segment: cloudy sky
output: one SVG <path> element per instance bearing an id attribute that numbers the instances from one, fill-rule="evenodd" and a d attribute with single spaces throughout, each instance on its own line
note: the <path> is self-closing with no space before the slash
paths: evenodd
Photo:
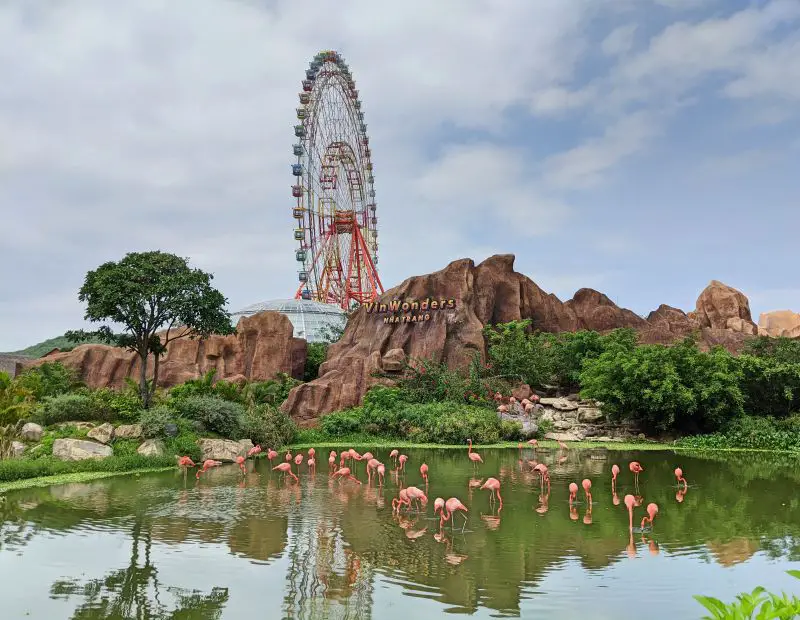
<path id="1" fill-rule="evenodd" d="M 393 3 L 364 0 L 127 0 L 4 0 L 0 6 L 0 351 L 17 349 L 82 325 L 83 308 L 76 298 L 86 272 L 127 252 L 160 249 L 189 257 L 194 265 L 211 271 L 233 310 L 256 301 L 293 295 L 296 286 L 290 168 L 297 92 L 309 60 L 320 49 L 338 49 L 348 59 L 362 97 L 372 145 L 379 210 L 381 276 L 387 289 L 411 275 L 437 270 L 456 258 L 515 253 L 517 269 L 565 300 L 579 287 L 593 287 L 642 315 L 663 302 L 689 310 L 701 289 L 714 278 L 745 291 L 755 312 L 800 307 L 796 243 L 800 215 L 800 0 L 409 0 Z"/>

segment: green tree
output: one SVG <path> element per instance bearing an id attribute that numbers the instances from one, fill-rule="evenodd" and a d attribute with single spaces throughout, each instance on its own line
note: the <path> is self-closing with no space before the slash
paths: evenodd
<path id="1" fill-rule="evenodd" d="M 82 341 L 94 337 L 135 352 L 140 360 L 139 386 L 143 407 L 148 408 L 158 381 L 159 361 L 170 341 L 182 338 L 206 337 L 211 334 L 232 334 L 235 330 L 225 309 L 226 300 L 222 294 L 210 285 L 213 275 L 189 267 L 187 259 L 158 251 L 130 253 L 118 262 L 107 262 L 87 274 L 79 293 L 79 300 L 87 304 L 85 319 L 91 322 L 110 322 L 122 326 L 123 332 L 115 335 L 110 326 L 104 325 L 94 332 L 77 331 L 67 332 L 67 337 L 75 341 Z M 153 381 L 147 382 L 148 358 L 153 355 Z"/>
<path id="2" fill-rule="evenodd" d="M 490 326 L 486 326 L 484 330 L 488 345 L 488 355 L 495 374 L 527 383 L 532 386 L 540 385 L 549 381 L 552 374 L 552 358 L 548 350 L 553 342 L 550 334 L 533 335 L 528 332 L 532 321 L 528 319 Z"/>

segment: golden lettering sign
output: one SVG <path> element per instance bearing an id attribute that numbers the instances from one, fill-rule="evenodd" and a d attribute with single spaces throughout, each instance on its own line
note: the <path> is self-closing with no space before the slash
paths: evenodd
<path id="1" fill-rule="evenodd" d="M 404 323 L 416 323 L 430 321 L 433 312 L 441 310 L 454 310 L 456 306 L 456 299 L 435 299 L 427 298 L 423 300 L 394 300 L 382 303 L 372 302 L 364 304 L 367 314 L 389 314 L 382 319 L 385 324 Z"/>

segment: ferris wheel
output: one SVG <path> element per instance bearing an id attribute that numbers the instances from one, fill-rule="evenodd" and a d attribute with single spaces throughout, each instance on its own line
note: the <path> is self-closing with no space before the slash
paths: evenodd
<path id="1" fill-rule="evenodd" d="M 294 128 L 295 142 L 293 152 L 297 159 L 291 170 L 296 182 L 292 187 L 292 195 L 296 201 L 292 211 L 295 222 L 294 236 L 299 245 L 295 252 L 299 282 L 296 298 L 334 304 L 346 310 L 356 305 L 372 301 L 384 290 L 377 272 L 378 237 L 373 165 L 362 105 L 352 75 L 343 57 L 334 51 L 322 51 L 312 59 L 303 81 L 296 113 L 299 123 Z"/>

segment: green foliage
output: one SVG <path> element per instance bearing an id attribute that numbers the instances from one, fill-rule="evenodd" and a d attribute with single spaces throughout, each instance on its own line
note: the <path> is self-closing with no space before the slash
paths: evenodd
<path id="1" fill-rule="evenodd" d="M 140 390 L 143 406 L 148 408 L 158 377 L 158 361 L 170 341 L 184 337 L 206 336 L 214 333 L 229 334 L 235 332 L 225 308 L 226 300 L 222 294 L 211 286 L 213 276 L 198 269 L 190 269 L 187 260 L 174 255 L 157 251 L 140 253 L 130 253 L 118 262 L 107 262 L 87 274 L 79 293 L 79 300 L 87 304 L 85 319 L 92 322 L 112 322 L 123 326 L 123 333 L 115 335 L 107 324 L 91 334 L 81 331 L 68 332 L 66 336 L 75 341 L 97 338 L 138 353 L 141 365 Z M 148 387 L 146 375 L 149 354 L 153 354 L 155 359 L 153 383 Z M 162 330 L 167 330 L 163 338 L 156 334 Z"/>
<path id="2" fill-rule="evenodd" d="M 362 433 L 375 436 L 400 438 L 421 443 L 463 443 L 470 437 L 477 443 L 494 443 L 501 439 L 514 440 L 521 438 L 521 430 L 518 424 L 501 422 L 494 411 L 489 409 L 455 402 L 407 402 L 402 389 L 375 386 L 365 396 L 362 406 L 324 416 L 321 421 L 321 430 L 329 437 L 339 437 Z"/>
<path id="3" fill-rule="evenodd" d="M 471 362 L 467 371 L 449 369 L 445 363 L 438 363 L 430 360 L 418 359 L 412 360 L 408 363 L 402 376 L 395 379 L 395 383 L 401 389 L 404 401 L 418 403 L 445 402 L 479 404 L 487 405 L 491 403 L 495 392 L 509 393 L 510 385 L 503 378 L 493 374 L 491 365 L 482 364 L 477 353 Z"/>
<path id="4" fill-rule="evenodd" d="M 737 359 L 742 376 L 741 383 L 745 399 L 745 407 L 748 412 L 758 415 L 787 416 L 794 412 L 800 412 L 800 362 L 783 361 L 780 357 L 742 355 Z"/>
<path id="5" fill-rule="evenodd" d="M 250 439 L 255 445 L 260 445 L 265 449 L 270 447 L 276 449 L 293 442 L 298 428 L 291 419 L 276 408 L 269 405 L 260 405 L 248 410 L 241 419 L 240 424 L 241 429 L 240 434 L 242 439 Z"/>
<path id="6" fill-rule="evenodd" d="M 14 424 L 27 416 L 34 404 L 34 397 L 32 393 L 10 377 L 7 373 L 0 371 L 0 425 Z"/>
<path id="7" fill-rule="evenodd" d="M 134 385 L 133 389 L 116 390 L 108 388 L 104 388 L 88 391 L 88 395 L 94 400 L 98 407 L 109 412 L 109 417 L 116 421 L 127 423 L 133 423 L 137 422 L 142 411 L 142 406 L 141 401 L 137 392 L 138 388 Z"/>
<path id="8" fill-rule="evenodd" d="M 19 421 L 15 424 L 7 424 L 0 427 L 0 461 L 13 457 L 13 442 L 17 440 L 23 423 Z"/>
<path id="9" fill-rule="evenodd" d="M 56 349 L 63 351 L 71 351 L 75 346 L 75 342 L 64 335 L 51 338 L 21 350 L 13 352 L 10 354 L 33 358 L 39 358 Z M 85 342 L 89 344 L 102 344 L 104 341 L 98 338 L 88 338 Z"/>
<path id="10" fill-rule="evenodd" d="M 175 457 L 171 454 L 166 454 L 162 457 L 147 457 L 136 454 L 131 456 L 121 457 L 112 456 L 105 459 L 88 459 L 81 461 L 62 461 L 50 456 L 37 459 L 12 459 L 0 461 L 0 483 L 39 477 L 91 471 L 102 472 L 122 472 L 159 467 L 175 466 Z"/>
<path id="11" fill-rule="evenodd" d="M 142 427 L 142 433 L 145 438 L 162 438 L 166 437 L 166 431 L 165 429 L 168 424 L 177 424 L 176 420 L 178 416 L 174 410 L 167 406 L 163 405 L 158 405 L 142 411 L 141 412 L 138 422 Z"/>
<path id="12" fill-rule="evenodd" d="M 783 593 L 779 595 L 767 592 L 764 588 L 759 586 L 751 592 L 737 595 L 736 601 L 728 604 L 714 597 L 695 595 L 694 598 L 712 615 L 704 616 L 704 620 L 791 620 L 800 616 L 800 598 Z M 788 574 L 800 580 L 800 570 L 789 570 Z"/>
<path id="13" fill-rule="evenodd" d="M 261 382 L 251 382 L 246 384 L 242 387 L 240 401 L 249 407 L 261 405 L 269 405 L 273 407 L 278 407 L 286 400 L 290 391 L 302 382 L 295 379 L 284 373 L 278 373 L 275 379 Z"/>
<path id="14" fill-rule="evenodd" d="M 775 338 L 763 336 L 759 336 L 746 342 L 742 354 L 771 359 L 783 363 L 795 364 L 800 362 L 800 339 L 781 337 Z"/>
<path id="15" fill-rule="evenodd" d="M 276 406 L 280 405 L 288 396 L 289 391 L 301 382 L 284 373 L 278 373 L 275 379 L 261 382 L 249 382 L 242 384 L 238 384 L 222 380 L 214 381 L 216 369 L 212 369 L 199 379 L 191 380 L 170 389 L 170 397 L 173 402 L 191 397 L 206 396 L 220 399 L 249 406 L 254 406 L 265 404 Z"/>
<path id="16" fill-rule="evenodd" d="M 722 349 L 716 349 L 707 354 L 699 351 L 690 338 L 680 344 L 670 347 L 659 345 L 642 345 L 629 350 L 621 347 L 605 351 L 598 357 L 584 361 L 581 376 L 581 396 L 602 401 L 606 412 L 614 419 L 636 420 L 649 430 L 668 431 L 716 431 L 727 421 L 743 414 L 743 398 L 739 385 L 738 369 L 733 358 Z"/>
<path id="17" fill-rule="evenodd" d="M 768 417 L 743 416 L 732 421 L 720 432 L 704 435 L 695 435 L 682 438 L 676 443 L 682 447 L 698 449 L 743 449 L 766 450 L 800 451 L 800 417 L 795 417 L 778 420 Z"/>
<path id="18" fill-rule="evenodd" d="M 72 393 L 47 398 L 37 407 L 32 416 L 33 420 L 44 426 L 70 421 L 112 421 L 114 417 L 112 411 L 96 400 L 93 396 L 88 394 Z"/>
<path id="19" fill-rule="evenodd" d="M 20 387 L 27 391 L 37 400 L 69 393 L 83 386 L 74 370 L 68 368 L 59 362 L 45 362 L 40 365 L 29 369 L 19 375 L 15 380 Z"/>
<path id="20" fill-rule="evenodd" d="M 318 342 L 316 343 L 309 343 L 307 347 L 307 353 L 303 381 L 311 381 L 315 379 L 319 376 L 319 368 L 326 358 L 328 347 L 327 343 Z"/>
<path id="21" fill-rule="evenodd" d="M 171 401 L 171 408 L 182 418 L 201 423 L 204 428 L 227 438 L 237 438 L 241 432 L 241 421 L 247 411 L 243 405 L 213 396 L 192 396 Z"/>

